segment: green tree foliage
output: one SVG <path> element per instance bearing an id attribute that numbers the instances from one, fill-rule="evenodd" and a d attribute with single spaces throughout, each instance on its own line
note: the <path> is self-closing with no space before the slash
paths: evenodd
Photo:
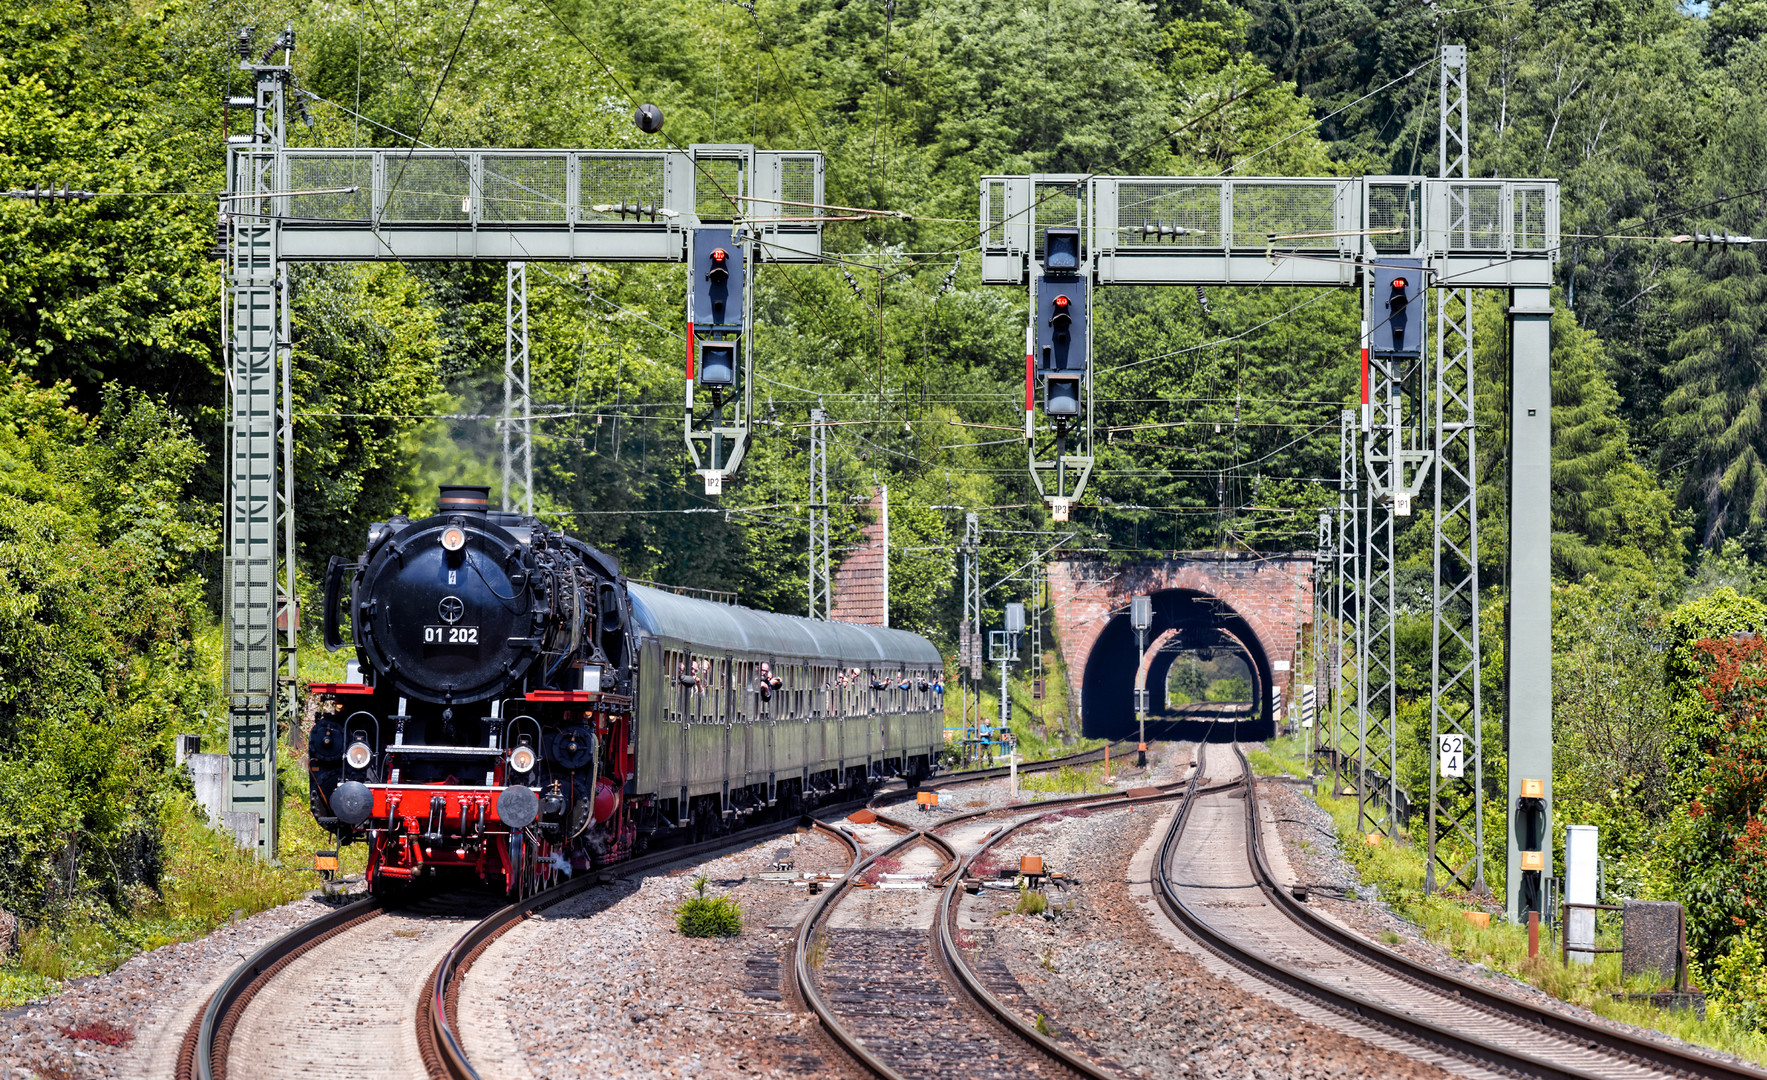
<path id="1" fill-rule="evenodd" d="M 116 899 L 128 884 L 153 884 L 157 873 L 157 808 L 167 786 L 172 725 L 207 708 L 209 688 L 197 667 L 192 635 L 205 619 L 195 569 L 218 523 L 212 506 L 190 501 L 185 494 L 202 452 L 182 421 L 137 392 L 106 390 L 102 413 L 90 418 L 69 407 L 69 387 L 41 388 L 12 371 L 0 389 L 0 906 L 33 914 L 96 886 Z"/>
<path id="2" fill-rule="evenodd" d="M 103 382 L 118 378 L 195 410 L 216 407 L 220 384 L 213 371 L 216 274 L 204 256 L 213 239 L 215 204 L 212 199 L 111 196 L 84 203 L 34 204 L 0 199 L 0 359 L 47 382 L 68 378 L 82 403 L 94 407 Z M 0 18 L 0 189 L 48 183 L 104 192 L 173 192 L 215 188 L 215 142 L 208 86 L 196 66 L 166 59 L 164 29 L 156 19 L 132 17 L 124 6 L 48 0 L 12 8 Z"/>
<path id="3" fill-rule="evenodd" d="M 1664 456 L 1679 473 L 1684 500 L 1703 509 L 1702 543 L 1712 548 L 1728 537 L 1758 537 L 1767 526 L 1767 468 L 1762 449 L 1767 440 L 1767 426 L 1762 417 L 1763 368 L 1762 305 L 1767 296 L 1767 283 L 1753 254 L 1725 251 L 1704 259 L 1701 266 L 1676 267 L 1664 278 L 1675 299 L 1667 313 L 1677 330 L 1670 342 L 1666 374 L 1672 386 L 1663 403 Z"/>

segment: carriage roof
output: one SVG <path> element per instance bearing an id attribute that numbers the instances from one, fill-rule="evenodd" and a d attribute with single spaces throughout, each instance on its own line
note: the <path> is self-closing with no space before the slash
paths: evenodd
<path id="1" fill-rule="evenodd" d="M 942 655 L 929 640 L 911 632 L 866 625 L 819 620 L 765 612 L 683 596 L 647 586 L 627 584 L 634 616 L 643 631 L 693 649 L 755 653 L 766 659 L 792 659 L 833 666 L 868 666 L 904 664 L 942 666 Z"/>

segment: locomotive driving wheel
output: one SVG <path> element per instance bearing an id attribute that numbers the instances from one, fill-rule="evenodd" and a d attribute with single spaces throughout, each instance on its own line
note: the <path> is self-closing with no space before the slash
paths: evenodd
<path id="1" fill-rule="evenodd" d="M 531 896 L 555 883 L 557 871 L 551 860 L 550 845 L 529 830 L 522 830 L 509 835 L 509 857 L 506 867 L 506 896 L 516 903 Z"/>

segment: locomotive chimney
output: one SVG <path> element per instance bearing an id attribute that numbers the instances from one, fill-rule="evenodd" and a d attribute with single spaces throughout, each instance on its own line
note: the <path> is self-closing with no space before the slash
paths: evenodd
<path id="1" fill-rule="evenodd" d="M 489 486 L 455 485 L 440 485 L 438 504 L 438 512 L 443 513 L 457 512 L 488 513 Z"/>

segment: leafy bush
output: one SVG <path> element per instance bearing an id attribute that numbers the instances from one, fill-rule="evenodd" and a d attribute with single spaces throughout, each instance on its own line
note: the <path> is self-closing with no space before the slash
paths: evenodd
<path id="1" fill-rule="evenodd" d="M 213 677 L 200 667 L 193 641 L 205 621 L 197 565 L 218 529 L 215 512 L 186 498 L 201 451 L 181 420 L 144 396 L 111 389 L 97 418 L 69 409 L 66 385 L 45 388 L 0 366 L 0 906 L 35 919 L 57 905 L 98 896 L 115 909 L 129 907 L 131 889 L 157 887 L 162 861 L 157 820 L 176 783 L 170 760 L 173 729 L 210 710 Z"/>
<path id="2" fill-rule="evenodd" d="M 1753 1031 L 1767 1032 L 1767 955 L 1761 928 L 1756 926 L 1732 937 L 1723 953 L 1714 958 L 1704 979 L 1712 1010 L 1730 1024 Z"/>

